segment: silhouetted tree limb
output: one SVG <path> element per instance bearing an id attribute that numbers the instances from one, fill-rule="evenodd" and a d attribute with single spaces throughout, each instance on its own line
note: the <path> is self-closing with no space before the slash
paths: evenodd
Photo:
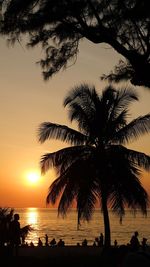
<path id="1" fill-rule="evenodd" d="M 40 61 L 43 71 L 43 75 L 46 80 L 61 69 L 66 67 L 75 61 L 79 51 L 78 46 L 82 39 L 86 39 L 96 44 L 103 43 L 107 43 L 125 58 L 121 65 L 117 66 L 113 72 L 109 75 L 103 75 L 101 79 L 106 78 L 118 81 L 124 79 L 128 79 L 135 85 L 143 85 L 150 88 L 150 20 L 148 2 L 147 0 L 140 1 L 140 0 L 81 0 L 28 0 L 24 1 L 18 0 L 3 0 L 3 19 L 1 32 L 7 35 L 9 39 L 13 42 L 28 34 L 28 45 L 33 47 L 39 44 L 41 44 L 45 52 L 45 58 Z M 123 72 L 120 67 L 123 66 Z"/>

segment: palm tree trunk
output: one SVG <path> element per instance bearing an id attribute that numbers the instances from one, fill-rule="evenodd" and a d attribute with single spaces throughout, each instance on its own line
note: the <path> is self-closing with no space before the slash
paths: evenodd
<path id="1" fill-rule="evenodd" d="M 110 227 L 110 223 L 107 204 L 107 199 L 103 193 L 102 195 L 102 207 L 104 222 L 104 233 L 105 231 L 104 236 L 105 236 L 104 241 L 104 246 L 106 247 L 110 247 L 111 245 L 111 238 Z"/>

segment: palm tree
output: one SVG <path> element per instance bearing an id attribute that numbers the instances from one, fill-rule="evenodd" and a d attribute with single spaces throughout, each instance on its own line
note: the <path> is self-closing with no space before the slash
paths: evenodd
<path id="1" fill-rule="evenodd" d="M 52 138 L 67 142 L 70 146 L 53 153 L 48 153 L 42 156 L 41 161 L 41 167 L 42 173 L 47 172 L 52 166 L 57 172 L 58 178 L 51 184 L 47 198 L 47 203 L 55 204 L 59 199 L 58 213 L 64 216 L 75 200 L 78 214 L 78 224 L 83 220 L 90 220 L 96 204 L 98 203 L 102 211 L 104 220 L 105 238 L 105 247 L 110 246 L 111 242 L 110 225 L 108 207 L 118 214 L 121 221 L 125 213 L 125 207 L 128 207 L 135 211 L 140 207 L 141 212 L 146 215 L 148 202 L 148 196 L 141 184 L 140 179 L 140 169 L 143 168 L 149 171 L 150 167 L 150 157 L 143 153 L 126 148 L 124 145 L 131 141 L 136 139 L 150 130 L 150 114 L 135 119 L 127 124 L 128 111 L 128 107 L 131 102 L 138 100 L 137 94 L 130 88 L 115 90 L 112 85 L 106 87 L 100 96 L 96 91 L 94 86 L 90 86 L 86 84 L 82 84 L 72 89 L 64 101 L 64 106 L 69 108 L 69 118 L 71 122 L 76 121 L 79 130 L 75 130 L 67 126 L 49 122 L 42 123 L 39 128 L 39 141 L 42 143 Z"/>

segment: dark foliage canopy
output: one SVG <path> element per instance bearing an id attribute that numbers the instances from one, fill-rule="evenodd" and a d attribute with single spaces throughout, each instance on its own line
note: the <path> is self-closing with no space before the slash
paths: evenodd
<path id="1" fill-rule="evenodd" d="M 75 62 L 79 49 L 79 44 L 82 39 L 86 39 L 96 44 L 105 43 L 109 45 L 124 57 L 110 74 L 104 74 L 101 78 L 111 81 L 130 80 L 135 85 L 142 85 L 150 88 L 150 13 L 147 0 L 71 0 L 2 0 L 3 4 L 2 11 L 3 15 L 1 32 L 9 36 L 11 42 L 21 39 L 22 34 L 24 35 L 29 34 L 28 39 L 28 45 L 33 47 L 41 43 L 45 52 L 45 58 L 40 61 L 44 77 L 46 80 L 61 69 Z"/>

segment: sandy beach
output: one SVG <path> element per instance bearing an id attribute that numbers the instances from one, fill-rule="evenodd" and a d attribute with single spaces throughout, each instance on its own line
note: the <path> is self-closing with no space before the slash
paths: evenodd
<path id="1" fill-rule="evenodd" d="M 1 255 L 1 261 L 3 261 L 5 266 L 14 266 L 19 267 L 19 266 L 23 267 L 28 266 L 28 267 L 32 266 L 41 267 L 53 266 L 58 267 L 58 266 L 73 267 L 130 267 L 136 266 L 137 267 L 143 266 L 142 267 L 150 267 L 150 248 L 148 247 L 146 251 L 133 252 L 127 249 L 127 247 L 125 246 L 118 248 L 111 248 L 107 250 L 97 247 L 87 246 L 89 247 L 66 246 L 64 247 L 54 247 L 56 248 L 48 247 L 20 247 L 17 255 L 10 255 L 6 249 Z"/>
<path id="2" fill-rule="evenodd" d="M 17 257 L 14 252 L 11 256 L 7 250 L 3 253 L 3 261 L 5 261 L 5 265 L 8 266 L 12 265 L 12 263 L 16 266 L 24 266 L 37 266 L 35 267 L 44 266 L 50 266 L 48 265 L 55 266 L 79 266 L 77 267 L 84 266 L 99 266 L 99 262 L 101 257 L 101 250 L 98 246 L 97 248 L 88 246 L 89 247 L 83 248 L 85 247 L 70 246 L 67 246 L 63 247 L 54 247 L 56 248 L 48 247 L 19 247 L 17 255 Z M 5 258 L 4 256 L 5 253 Z"/>
<path id="3" fill-rule="evenodd" d="M 42 259 L 45 258 L 50 258 L 50 259 L 59 257 L 63 258 L 70 257 L 74 258 L 81 257 L 99 257 L 97 256 L 101 255 L 102 249 L 103 248 L 90 246 L 84 247 L 73 246 L 57 247 L 46 247 L 42 246 L 44 247 L 24 247 L 26 248 L 21 247 L 19 248 L 18 255 L 22 257 L 34 257 Z"/>

